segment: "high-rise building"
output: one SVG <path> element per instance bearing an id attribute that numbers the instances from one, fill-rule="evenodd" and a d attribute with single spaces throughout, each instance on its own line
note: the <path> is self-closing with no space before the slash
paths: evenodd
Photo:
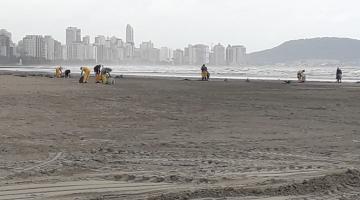
<path id="1" fill-rule="evenodd" d="M 124 47 L 124 44 L 123 40 L 114 36 L 110 38 L 110 46 L 113 47 Z"/>
<path id="2" fill-rule="evenodd" d="M 173 54 L 173 59 L 174 65 L 183 65 L 184 63 L 184 51 L 180 49 L 178 49 L 174 51 Z"/>
<path id="3" fill-rule="evenodd" d="M 187 63 L 191 65 L 198 65 L 209 64 L 210 54 L 209 46 L 201 44 L 196 44 L 198 45 L 189 45 L 187 50 L 188 52 L 188 61 Z"/>
<path id="4" fill-rule="evenodd" d="M 226 57 L 225 52 L 225 47 L 219 43 L 219 44 L 214 46 L 213 49 L 213 63 L 211 63 L 217 66 L 224 65 L 225 65 L 226 61 L 225 62 Z"/>
<path id="5" fill-rule="evenodd" d="M 105 45 L 107 48 L 111 48 L 111 41 L 109 37 L 105 40 Z"/>
<path id="6" fill-rule="evenodd" d="M 11 40 L 12 34 L 5 29 L 0 29 L 0 35 L 4 35 L 10 38 Z"/>
<path id="7" fill-rule="evenodd" d="M 55 40 L 54 41 L 54 60 L 57 61 L 63 60 L 63 49 L 62 45 L 59 41 Z"/>
<path id="8" fill-rule="evenodd" d="M 97 62 L 104 62 L 108 61 L 108 52 L 109 52 L 108 48 L 106 48 L 105 44 L 103 45 L 96 45 L 96 58 Z"/>
<path id="9" fill-rule="evenodd" d="M 110 50 L 110 54 L 109 61 L 113 63 L 119 63 L 124 60 L 124 54 L 125 50 L 124 47 L 124 43 L 121 39 L 114 36 L 106 40 L 106 48 L 109 48 Z"/>
<path id="10" fill-rule="evenodd" d="M 62 50 L 62 59 L 64 60 L 68 60 L 67 54 L 68 56 L 67 52 L 67 48 L 68 50 L 67 45 L 63 45 L 61 46 Z"/>
<path id="11" fill-rule="evenodd" d="M 170 62 L 171 58 L 171 54 L 170 52 L 171 50 L 167 47 L 161 47 L 160 50 L 160 56 L 159 58 L 160 62 Z"/>
<path id="12" fill-rule="evenodd" d="M 245 47 L 240 45 L 234 46 L 228 45 L 228 47 L 226 49 L 226 63 L 229 65 L 241 65 L 246 63 L 246 49 Z"/>
<path id="13" fill-rule="evenodd" d="M 80 43 L 81 41 L 81 29 L 79 29 L 76 27 L 68 27 L 66 30 L 66 45 L 71 45 L 73 43 Z"/>
<path id="14" fill-rule="evenodd" d="M 126 36 L 125 53 L 125 58 L 128 60 L 132 60 L 134 58 L 135 54 L 134 34 L 134 31 L 132 27 L 128 24 L 126 28 Z M 139 59 L 141 56 L 140 49 L 139 52 Z"/>
<path id="15" fill-rule="evenodd" d="M 188 65 L 190 64 L 190 49 L 189 49 L 191 45 L 189 45 L 189 46 L 184 48 L 184 51 L 183 64 Z"/>
<path id="16" fill-rule="evenodd" d="M 90 44 L 85 44 L 84 47 L 84 57 L 83 59 L 87 61 L 95 61 L 97 59 L 96 56 L 96 46 L 94 46 Z"/>
<path id="17" fill-rule="evenodd" d="M 140 45 L 140 49 L 147 50 L 145 49 L 150 49 L 154 48 L 154 43 L 153 45 L 152 41 L 147 41 L 149 42 L 142 42 Z"/>
<path id="18" fill-rule="evenodd" d="M 101 35 L 97 36 L 95 38 L 95 45 L 105 45 L 106 41 L 106 40 L 105 36 Z"/>
<path id="19" fill-rule="evenodd" d="M 45 50 L 45 56 L 46 60 L 53 61 L 58 60 L 62 60 L 62 46 L 60 42 L 54 39 L 50 36 L 44 36 Z"/>
<path id="20" fill-rule="evenodd" d="M 233 63 L 234 57 L 233 59 L 234 55 L 233 50 L 231 45 L 228 45 L 226 49 L 226 63 L 227 65 L 231 65 Z"/>
<path id="21" fill-rule="evenodd" d="M 9 37 L 5 35 L 1 35 L 0 33 L 0 56 L 7 57 L 11 56 L 10 55 L 10 42 L 11 42 Z"/>
<path id="22" fill-rule="evenodd" d="M 160 49 L 154 48 L 153 47 L 150 51 L 149 60 L 150 62 L 155 64 L 159 62 L 160 53 Z"/>
<path id="23" fill-rule="evenodd" d="M 55 60 L 55 40 L 50 36 L 44 36 L 45 50 L 45 59 L 48 60 L 52 61 Z"/>
<path id="24" fill-rule="evenodd" d="M 16 46 L 12 43 L 11 36 L 12 36 L 11 33 L 4 29 L 0 29 L 0 56 L 9 57 L 13 56 L 14 52 L 14 47 Z"/>
<path id="25" fill-rule="evenodd" d="M 23 46 L 22 51 L 23 49 L 22 55 L 26 57 L 37 58 L 37 59 L 42 58 L 40 59 L 45 59 L 46 55 L 45 48 L 45 43 L 44 38 L 40 35 L 27 35 L 27 36 L 23 38 L 22 44 Z"/>
<path id="26" fill-rule="evenodd" d="M 128 24 L 126 28 L 126 43 L 128 43 L 134 45 L 134 31 L 131 25 Z"/>
<path id="27" fill-rule="evenodd" d="M 66 30 L 66 37 L 67 55 L 67 59 L 70 60 L 81 60 L 80 57 L 75 57 L 78 56 L 79 56 L 79 47 L 81 43 L 81 29 L 79 29 L 76 27 L 68 27 Z"/>
<path id="28" fill-rule="evenodd" d="M 126 43 L 125 50 L 125 58 L 129 60 L 130 60 L 134 57 L 135 49 L 134 45 L 133 45 L 130 43 Z"/>
<path id="29" fill-rule="evenodd" d="M 141 61 L 146 62 L 151 60 L 150 56 L 151 54 L 152 49 L 154 48 L 154 43 L 153 45 L 152 41 L 148 41 L 150 42 L 142 42 L 140 45 L 140 57 Z"/>
<path id="30" fill-rule="evenodd" d="M 96 46 L 96 62 L 102 62 L 106 61 L 107 50 L 105 44 L 106 46 L 106 37 L 102 35 L 99 35 L 95 37 L 95 41 L 94 45 Z"/>
<path id="31" fill-rule="evenodd" d="M 90 43 L 90 36 L 84 36 L 82 42 L 84 43 L 82 44 L 89 45 Z"/>
<path id="32" fill-rule="evenodd" d="M 74 43 L 70 46 L 71 52 L 70 57 L 71 59 L 70 60 L 82 61 L 85 60 L 85 45 L 81 43 Z M 68 54 L 69 56 L 69 51 Z"/>

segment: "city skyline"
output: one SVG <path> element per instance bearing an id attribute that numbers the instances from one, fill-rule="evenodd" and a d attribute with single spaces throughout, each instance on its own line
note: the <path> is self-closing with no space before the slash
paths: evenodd
<path id="1" fill-rule="evenodd" d="M 12 40 L 12 33 L 4 29 L 0 29 L 0 55 L 3 63 L 13 64 L 17 63 L 32 64 L 57 64 L 64 63 L 68 64 L 81 63 L 134 64 L 160 64 L 183 65 L 198 65 L 207 64 L 219 66 L 240 66 L 246 63 L 246 48 L 241 45 L 232 46 L 230 44 L 226 47 L 220 43 L 214 46 L 210 46 L 205 44 L 190 44 L 183 48 L 172 49 L 165 46 L 161 46 L 157 47 L 151 40 L 147 42 L 143 41 L 138 45 L 135 44 L 135 32 L 133 27 L 129 24 L 126 25 L 126 35 L 125 39 L 114 36 L 96 35 L 92 43 L 91 36 L 87 35 L 83 36 L 81 28 L 71 26 L 66 28 L 65 32 L 66 42 L 63 44 L 50 35 L 27 35 L 16 43 Z"/>
<path id="2" fill-rule="evenodd" d="M 20 40 L 15 40 L 13 36 L 15 34 L 12 31 L 3 27 L 0 27 L 0 29 L 9 32 L 11 36 L 12 40 L 12 42 L 16 44 L 21 41 L 24 37 L 28 36 L 37 35 L 46 36 L 50 36 L 52 37 L 63 44 L 70 44 L 75 41 L 75 42 L 79 42 L 84 41 L 85 38 L 88 42 L 86 43 L 97 43 L 97 42 L 100 38 L 98 37 L 102 37 L 101 40 L 105 41 L 110 39 L 114 37 L 124 40 L 123 41 L 128 43 L 128 39 L 134 46 L 141 46 L 142 43 L 150 41 L 154 43 L 152 39 L 145 41 L 135 41 L 134 36 L 134 28 L 129 24 L 127 24 L 122 38 L 117 35 L 104 35 L 98 34 L 92 35 L 88 34 L 82 29 L 78 27 L 72 26 L 67 26 L 66 31 L 65 37 L 64 41 L 60 40 L 52 35 L 48 34 L 26 34 L 21 37 Z M 218 45 L 218 44 L 222 44 L 224 43 L 213 41 L 215 42 L 207 43 L 203 43 L 199 42 L 189 43 L 181 47 L 173 48 L 169 46 L 163 45 L 155 45 L 160 48 L 163 47 L 167 47 L 174 50 L 178 49 L 182 49 L 188 45 L 191 44 L 205 44 L 209 46 L 210 47 L 214 47 Z M 70 39 L 69 41 L 67 35 L 71 35 Z M 241 43 L 239 43 L 243 46 L 246 46 Z"/>
<path id="3" fill-rule="evenodd" d="M 357 22 L 360 18 L 360 14 L 357 10 L 359 3 L 354 0 L 339 1 L 335 0 L 319 0 L 315 1 L 307 0 L 300 1 L 276 0 L 271 1 L 257 0 L 228 0 L 224 1 L 212 0 L 124 0 L 117 1 L 113 0 L 100 1 L 96 0 L 59 1 L 53 0 L 35 0 L 29 1 L 14 0 L 1 2 L 0 24 L 5 28 L 14 33 L 13 37 L 14 41 L 20 40 L 26 33 L 30 34 L 51 35 L 64 43 L 63 28 L 70 25 L 80 27 L 90 35 L 115 35 L 124 39 L 126 34 L 122 28 L 128 23 L 137 28 L 137 42 L 151 40 L 160 46 L 167 46 L 174 49 L 183 47 L 190 43 L 215 44 L 219 42 L 223 44 L 242 44 L 247 46 L 249 52 L 267 49 L 278 45 L 285 41 L 304 38 L 323 37 L 337 37 L 360 38 L 360 27 L 357 26 Z"/>

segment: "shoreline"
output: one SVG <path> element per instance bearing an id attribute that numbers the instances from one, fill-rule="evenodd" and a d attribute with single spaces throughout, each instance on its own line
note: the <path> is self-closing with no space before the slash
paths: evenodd
<path id="1" fill-rule="evenodd" d="M 236 82 L 247 82 L 248 79 L 250 83 L 251 82 L 270 83 L 294 84 L 333 84 L 340 85 L 344 84 L 349 85 L 355 85 L 360 84 L 360 81 L 352 82 L 354 81 L 344 81 L 340 84 L 336 83 L 336 81 L 315 81 L 311 80 L 304 83 L 300 83 L 294 79 L 283 79 L 285 80 L 279 79 L 278 80 L 272 79 L 260 79 L 242 78 L 244 79 L 236 78 L 211 78 L 209 82 L 229 82 L 227 81 Z M 113 78 L 118 79 L 139 79 L 162 80 L 172 80 L 195 81 L 201 81 L 200 75 L 198 78 L 194 77 L 160 76 L 133 75 L 113 75 Z M 33 71 L 20 71 L 4 70 L 0 70 L 0 76 L 8 75 L 25 77 L 29 76 L 38 77 L 44 77 L 53 78 L 55 77 L 54 73 L 49 72 Z M 80 73 L 72 73 L 72 78 L 80 78 Z M 94 77 L 94 73 L 90 73 L 90 77 Z M 290 83 L 285 83 L 286 81 L 290 81 Z"/>

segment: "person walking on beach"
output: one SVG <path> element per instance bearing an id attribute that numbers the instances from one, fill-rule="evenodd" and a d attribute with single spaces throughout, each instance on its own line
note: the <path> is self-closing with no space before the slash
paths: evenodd
<path id="1" fill-rule="evenodd" d="M 205 65 L 204 63 L 201 68 L 201 71 L 202 81 L 207 81 L 208 79 L 208 70 L 206 66 Z"/>
<path id="2" fill-rule="evenodd" d="M 83 77 L 83 81 L 81 82 L 86 83 L 87 83 L 88 79 L 89 81 L 91 70 L 87 67 L 82 67 L 80 68 L 81 72 L 81 77 Z"/>
<path id="3" fill-rule="evenodd" d="M 342 71 L 338 66 L 336 73 L 337 84 L 338 83 L 342 83 Z"/>
<path id="4" fill-rule="evenodd" d="M 60 66 L 56 68 L 55 73 L 56 78 L 61 78 L 62 76 L 62 72 L 63 74 L 62 70 L 64 69 Z"/>
<path id="5" fill-rule="evenodd" d="M 101 71 L 102 65 L 96 65 L 94 68 L 95 75 L 96 79 L 96 83 L 101 83 Z"/>
<path id="6" fill-rule="evenodd" d="M 298 70 L 297 76 L 299 83 L 304 83 L 306 80 L 305 70 L 300 70 L 299 72 Z"/>

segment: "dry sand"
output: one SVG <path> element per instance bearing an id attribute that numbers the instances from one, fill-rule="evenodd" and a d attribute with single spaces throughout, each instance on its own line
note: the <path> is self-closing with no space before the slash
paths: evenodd
<path id="1" fill-rule="evenodd" d="M 283 84 L 279 82 L 251 81 L 215 81 L 205 82 L 197 81 L 136 78 L 117 79 L 115 86 L 94 84 L 92 79 L 89 84 L 78 84 L 76 79 L 55 79 L 37 76 L 22 77 L 3 74 L 0 78 L 0 199 L 144 199 L 265 199 L 270 200 L 293 199 L 360 199 L 360 135 L 360 84 L 338 84 L 329 83 Z"/>

